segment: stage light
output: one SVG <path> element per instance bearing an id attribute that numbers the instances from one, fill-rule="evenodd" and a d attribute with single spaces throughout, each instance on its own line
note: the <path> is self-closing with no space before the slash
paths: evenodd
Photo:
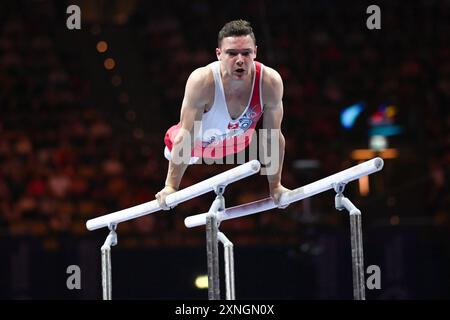
<path id="1" fill-rule="evenodd" d="M 364 105 L 362 103 L 358 103 L 348 107 L 341 111 L 340 116 L 341 125 L 346 129 L 351 129 L 356 121 L 356 120 L 360 114 L 364 109 Z"/>
<path id="2" fill-rule="evenodd" d="M 107 51 L 108 47 L 108 46 L 107 42 L 103 41 L 99 41 L 96 46 L 97 50 L 99 53 L 103 53 Z"/>
<path id="3" fill-rule="evenodd" d="M 195 284 L 196 288 L 201 289 L 207 289 L 208 287 L 208 276 L 206 275 L 199 275 L 195 280 Z"/>
<path id="4" fill-rule="evenodd" d="M 115 59 L 110 58 L 106 58 L 108 59 L 105 59 L 104 64 L 105 69 L 110 70 L 114 69 L 114 68 L 116 64 L 114 60 Z"/>

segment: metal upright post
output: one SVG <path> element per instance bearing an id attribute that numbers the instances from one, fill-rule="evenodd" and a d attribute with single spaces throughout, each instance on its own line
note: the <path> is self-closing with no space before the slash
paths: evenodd
<path id="1" fill-rule="evenodd" d="M 235 292 L 234 269 L 234 261 L 233 244 L 222 232 L 218 232 L 218 237 L 219 241 L 223 243 L 224 249 L 225 276 L 226 296 L 226 300 L 235 300 Z"/>
<path id="2" fill-rule="evenodd" d="M 351 240 L 352 246 L 353 273 L 353 278 L 356 283 L 354 286 L 354 296 L 355 300 L 365 300 L 365 287 L 364 266 L 363 249 L 362 236 L 361 213 L 358 209 L 354 211 L 350 211 Z M 351 204 L 350 200 L 346 199 L 350 202 Z"/>
<path id="3" fill-rule="evenodd" d="M 218 227 L 217 212 L 225 209 L 225 202 L 223 194 L 225 186 L 218 186 L 215 188 L 216 198 L 211 206 L 206 219 L 206 231 L 207 253 L 208 279 L 208 300 L 220 300 L 220 289 L 219 266 L 218 239 Z"/>
<path id="4" fill-rule="evenodd" d="M 355 207 L 355 206 L 348 198 L 344 197 L 343 192 L 345 188 L 345 184 L 339 182 L 334 188 L 337 193 L 335 197 L 335 205 L 337 210 L 342 210 L 346 209 L 349 213 L 350 221 L 351 243 L 352 259 L 353 287 L 354 300 L 365 300 L 365 290 L 364 267 L 363 247 L 362 236 L 361 211 Z"/>
<path id="5" fill-rule="evenodd" d="M 112 300 L 112 287 L 111 264 L 111 246 L 116 245 L 118 241 L 116 231 L 115 233 L 116 225 L 114 224 L 109 226 L 110 233 L 108 235 L 102 247 L 101 246 L 102 278 L 103 300 Z"/>

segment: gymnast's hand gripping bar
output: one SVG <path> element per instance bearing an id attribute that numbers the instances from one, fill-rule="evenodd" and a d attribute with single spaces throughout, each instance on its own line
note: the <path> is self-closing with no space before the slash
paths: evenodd
<path id="1" fill-rule="evenodd" d="M 169 207 L 173 207 L 181 203 L 206 193 L 213 190 L 220 185 L 224 186 L 249 176 L 256 173 L 260 170 L 260 164 L 258 160 L 253 160 L 246 163 L 226 171 L 215 176 L 183 189 L 171 194 L 166 197 L 166 202 Z M 156 199 L 133 207 L 88 220 L 86 224 L 87 229 L 92 231 L 103 227 L 107 227 L 161 210 L 161 208 Z"/>
<path id="2" fill-rule="evenodd" d="M 340 183 L 344 184 L 379 171 L 383 168 L 384 163 L 380 156 L 357 165 L 304 186 L 282 194 L 280 199 L 279 206 L 283 206 L 315 195 L 334 188 L 336 184 Z M 218 221 L 222 221 L 253 214 L 260 212 L 269 210 L 277 207 L 271 198 L 269 197 L 264 199 L 226 209 L 218 212 L 217 217 Z M 205 225 L 207 213 L 203 213 L 185 218 L 185 226 L 189 228 Z"/>

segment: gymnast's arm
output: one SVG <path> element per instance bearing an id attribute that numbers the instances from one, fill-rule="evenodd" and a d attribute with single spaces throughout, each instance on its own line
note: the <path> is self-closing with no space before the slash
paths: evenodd
<path id="1" fill-rule="evenodd" d="M 205 66 L 192 72 L 186 83 L 185 93 L 181 108 L 180 123 L 181 127 L 175 138 L 171 153 L 172 156 L 169 162 L 165 186 L 161 191 L 156 194 L 156 198 L 163 209 L 168 210 L 165 200 L 166 196 L 178 190 L 180 183 L 189 163 L 190 153 L 181 161 L 174 161 L 174 155 L 179 155 L 185 141 L 185 139 L 190 139 L 191 150 L 194 144 L 193 127 L 194 129 L 194 121 L 201 121 L 203 113 L 208 102 L 208 69 Z"/>
<path id="2" fill-rule="evenodd" d="M 272 143 L 271 133 L 271 129 L 276 131 L 274 138 L 278 138 L 277 146 L 273 146 L 274 150 L 268 159 L 263 159 L 263 161 L 266 165 L 271 164 L 266 169 L 267 176 L 269 185 L 270 193 L 275 202 L 277 204 L 282 193 L 288 191 L 290 191 L 281 185 L 281 178 L 284 158 L 285 148 L 285 140 L 281 130 L 281 125 L 283 117 L 283 105 L 282 101 L 283 93 L 283 84 L 282 79 L 278 72 L 268 67 L 265 67 L 264 72 L 263 93 L 264 109 L 263 128 L 268 130 L 267 135 L 267 140 L 262 142 L 265 157 L 272 148 Z"/>

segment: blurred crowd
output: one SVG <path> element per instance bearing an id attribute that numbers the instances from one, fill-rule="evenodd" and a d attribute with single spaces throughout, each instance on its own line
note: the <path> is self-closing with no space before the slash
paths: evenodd
<path id="1" fill-rule="evenodd" d="M 132 139 L 124 144 L 116 143 L 123 130 L 117 130 L 102 107 L 96 107 L 94 84 L 76 71 L 87 67 L 75 56 L 64 56 L 52 31 L 57 15 L 51 1 L 45 5 L 45 19 L 24 13 L 7 4 L 0 4 L 0 229 L 1 235 L 86 235 L 85 222 L 90 218 L 152 200 L 164 182 L 167 164 L 162 154 L 163 135 L 168 127 L 178 121 L 180 105 L 186 80 L 191 71 L 214 60 L 217 32 L 226 21 L 241 16 L 253 22 L 259 47 L 258 60 L 278 70 L 284 79 L 285 91 L 284 97 L 285 115 L 283 130 L 287 141 L 283 182 L 288 187 L 296 187 L 357 163 L 349 160 L 350 150 L 367 146 L 367 125 L 348 135 L 339 125 L 339 110 L 355 102 L 364 101 L 374 109 L 381 103 L 391 102 L 400 108 L 400 121 L 406 132 L 395 141 L 401 158 L 388 161 L 382 188 L 378 188 L 378 204 L 393 214 L 408 216 L 416 195 L 423 198 L 415 208 L 417 216 L 426 216 L 439 224 L 449 225 L 450 194 L 448 180 L 450 157 L 450 117 L 447 111 L 450 100 L 450 43 L 448 39 L 450 15 L 450 1 L 422 1 L 402 7 L 387 3 L 382 12 L 382 30 L 372 31 L 365 29 L 365 7 L 350 4 L 343 6 L 327 1 L 275 2 L 259 0 L 242 4 L 238 0 L 225 3 L 205 1 L 137 2 L 137 9 L 123 26 L 138 37 L 146 64 L 143 68 L 147 77 L 149 108 L 154 109 L 155 121 L 150 134 L 159 133 L 159 138 L 151 141 L 150 148 L 143 148 L 142 140 Z M 204 196 L 177 207 L 174 212 L 149 216 L 119 225 L 120 231 L 128 236 L 129 245 L 136 244 L 141 236 L 151 245 L 203 243 L 202 230 L 186 230 L 182 222 L 185 216 L 206 211 L 214 196 Z M 235 233 L 248 243 L 265 240 L 277 243 L 294 239 L 302 227 L 303 204 L 290 205 L 284 216 L 264 214 L 223 224 L 223 230 Z M 238 204 L 258 199 L 268 194 L 263 177 L 253 177 L 250 183 L 241 183 L 227 189 L 227 204 Z M 223 166 L 190 167 L 181 185 L 186 186 L 224 170 Z M 329 197 L 326 205 L 319 200 L 313 202 L 315 211 L 326 212 L 324 223 L 337 224 L 343 221 L 335 211 Z M 311 172 L 296 171 L 291 164 L 297 159 L 318 159 L 321 167 Z M 411 206 L 402 207 L 401 199 L 411 199 Z"/>

